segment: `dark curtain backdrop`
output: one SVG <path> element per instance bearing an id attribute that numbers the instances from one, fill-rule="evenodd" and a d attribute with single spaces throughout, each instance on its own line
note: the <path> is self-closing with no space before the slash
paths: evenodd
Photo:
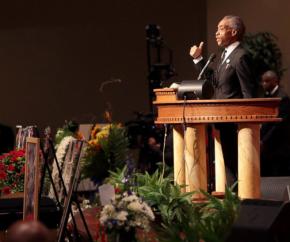
<path id="1" fill-rule="evenodd" d="M 196 77 L 191 59 L 188 54 L 190 46 L 194 43 L 206 38 L 206 2 L 202 0 L 197 1 L 133 0 L 111 1 L 99 1 L 88 0 L 84 1 L 9 1 L 0 3 L 0 70 L 1 90 L 0 101 L 1 105 L 0 114 L 0 123 L 14 127 L 18 124 L 27 125 L 35 124 L 42 128 L 49 124 L 54 128 L 61 126 L 66 119 L 74 119 L 81 123 L 100 122 L 107 102 L 112 106 L 114 120 L 124 122 L 134 118 L 133 112 L 137 111 L 145 113 L 149 112 L 149 97 L 148 92 L 145 26 L 150 23 L 158 24 L 161 28 L 161 33 L 167 45 L 173 50 L 174 56 L 173 63 L 178 75 L 174 78 L 179 81 Z M 115 78 L 122 79 L 122 83 L 113 83 L 105 85 L 102 93 L 99 90 L 101 83 Z"/>

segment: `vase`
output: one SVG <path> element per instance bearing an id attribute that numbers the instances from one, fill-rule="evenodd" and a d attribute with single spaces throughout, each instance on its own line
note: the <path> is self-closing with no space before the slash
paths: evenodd
<path id="1" fill-rule="evenodd" d="M 135 235 L 135 229 L 131 229 L 128 231 L 127 231 L 124 229 L 119 229 L 121 230 L 116 230 L 112 232 L 108 235 L 108 242 L 135 242 L 137 241 Z"/>

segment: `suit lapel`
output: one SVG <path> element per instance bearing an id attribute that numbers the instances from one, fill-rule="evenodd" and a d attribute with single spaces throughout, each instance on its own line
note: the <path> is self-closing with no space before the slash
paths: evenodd
<path id="1" fill-rule="evenodd" d="M 220 59 L 219 63 L 216 74 L 217 74 L 216 77 L 218 81 L 219 84 L 224 83 L 227 79 L 228 78 L 226 72 L 227 74 L 227 66 L 229 65 L 233 65 L 233 64 L 235 60 L 236 53 L 238 53 L 240 48 L 241 48 L 240 45 L 236 47 L 225 60 L 222 64 Z"/>
<path id="2" fill-rule="evenodd" d="M 238 52 L 241 47 L 240 45 L 236 47 L 225 60 L 222 64 L 220 60 L 220 62 L 218 70 L 219 74 L 220 74 L 225 71 L 226 71 L 227 67 L 226 69 L 227 65 L 231 65 L 234 62 L 236 53 Z"/>

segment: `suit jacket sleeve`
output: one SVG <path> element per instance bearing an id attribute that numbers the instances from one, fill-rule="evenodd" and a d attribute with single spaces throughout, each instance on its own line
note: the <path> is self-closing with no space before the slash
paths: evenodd
<path id="1" fill-rule="evenodd" d="M 255 97 L 257 88 L 256 80 L 255 75 L 253 69 L 253 65 L 250 57 L 246 54 L 241 56 L 236 66 L 236 73 L 238 77 L 240 84 L 242 94 L 244 98 L 250 98 Z"/>
<path id="2" fill-rule="evenodd" d="M 278 135 L 282 140 L 285 135 L 285 139 L 288 139 L 289 134 L 288 134 L 290 126 L 289 121 L 290 123 L 290 99 L 286 94 L 282 93 L 282 95 L 278 95 L 277 97 L 281 97 L 281 101 L 279 105 L 279 117 L 283 119 L 282 120 L 281 122 L 273 123 L 266 123 L 262 125 L 261 132 L 261 139 L 263 143 L 265 143 L 269 141 L 275 134 L 278 138 Z"/>

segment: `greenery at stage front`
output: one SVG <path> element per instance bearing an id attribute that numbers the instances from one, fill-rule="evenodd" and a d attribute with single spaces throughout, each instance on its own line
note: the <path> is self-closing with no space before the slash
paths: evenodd
<path id="1" fill-rule="evenodd" d="M 224 242 L 230 230 L 232 225 L 238 214 L 240 202 L 236 194 L 232 192 L 232 189 L 227 188 L 224 199 L 219 199 L 203 191 L 199 191 L 207 198 L 205 202 L 196 203 L 192 201 L 193 192 L 181 192 L 182 187 L 173 183 L 171 176 L 163 177 L 159 169 L 152 175 L 147 173 L 143 174 L 139 174 L 128 175 L 126 168 L 119 169 L 115 172 L 111 172 L 111 176 L 106 181 L 110 183 L 122 190 L 128 190 L 129 189 L 139 195 L 147 204 L 151 206 L 155 214 L 156 219 L 152 227 L 155 232 L 160 242 L 176 242 L 174 241 L 197 242 L 203 241 L 208 242 Z"/>

